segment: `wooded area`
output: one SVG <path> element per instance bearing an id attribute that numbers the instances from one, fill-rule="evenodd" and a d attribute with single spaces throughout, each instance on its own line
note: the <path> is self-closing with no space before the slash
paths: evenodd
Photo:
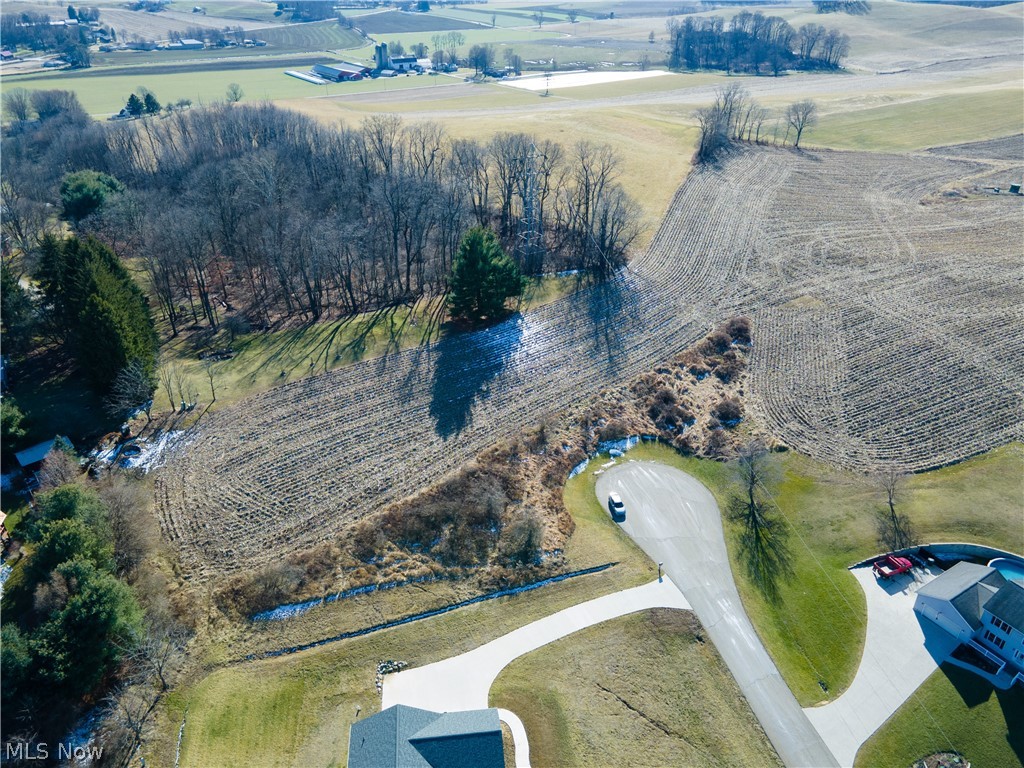
<path id="1" fill-rule="evenodd" d="M 849 36 L 836 29 L 827 30 L 823 25 L 807 23 L 796 30 L 782 17 L 765 15 L 760 12 L 741 11 L 728 22 L 722 17 L 697 18 L 688 16 L 681 21 L 671 18 L 668 27 L 672 48 L 669 60 L 669 67 L 692 69 L 719 69 L 731 72 L 778 75 L 785 69 L 838 69 L 849 50 Z"/>
<path id="2" fill-rule="evenodd" d="M 147 275 L 154 310 L 167 319 L 172 333 L 199 322 L 215 328 L 228 316 L 239 316 L 259 328 L 285 316 L 308 320 L 349 314 L 444 293 L 462 234 L 475 225 L 494 228 L 502 245 L 527 275 L 570 268 L 606 273 L 625 262 L 628 247 L 638 234 L 638 208 L 617 182 L 618 160 L 612 149 L 581 142 L 568 148 L 519 133 L 501 133 L 488 143 L 452 138 L 437 124 L 405 124 L 395 116 L 372 116 L 359 128 L 327 128 L 303 116 L 267 105 L 248 106 L 224 104 L 125 123 L 95 124 L 80 114 L 71 95 L 60 111 L 35 124 L 17 123 L 3 144 L 4 248 L 33 255 L 49 226 L 47 210 L 68 172 L 89 169 L 107 174 L 126 189 L 106 195 L 94 212 L 78 220 L 75 227 L 104 241 L 121 259 L 136 259 Z"/>

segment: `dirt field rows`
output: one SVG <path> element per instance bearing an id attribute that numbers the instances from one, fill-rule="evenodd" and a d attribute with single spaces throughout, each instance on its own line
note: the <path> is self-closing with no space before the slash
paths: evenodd
<path id="1" fill-rule="evenodd" d="M 1023 199 L 1006 195 L 946 196 L 942 193 L 1007 165 L 924 154 L 902 157 L 855 153 L 748 150 L 713 168 L 696 171 L 684 182 L 649 250 L 618 278 L 492 328 L 280 387 L 207 417 L 192 444 L 159 475 L 156 489 L 164 525 L 192 574 L 229 571 L 271 558 L 283 543 L 289 550 L 330 537 L 359 516 L 426 486 L 505 434 L 658 363 L 690 345 L 717 322 L 739 312 L 751 315 L 755 323 L 749 406 L 781 439 L 809 455 L 859 470 L 890 463 L 917 470 L 954 461 L 1021 436 L 1021 397 L 1024 392 L 1024 332 L 1019 244 L 1024 240 Z"/>

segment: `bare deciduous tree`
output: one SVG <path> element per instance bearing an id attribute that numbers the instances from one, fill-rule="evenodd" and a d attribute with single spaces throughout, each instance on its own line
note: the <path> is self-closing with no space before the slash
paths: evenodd
<path id="1" fill-rule="evenodd" d="M 108 511 L 108 517 L 114 544 L 114 559 L 119 573 L 134 579 L 137 568 L 158 545 L 160 540 L 160 532 L 152 510 L 152 495 L 139 483 L 129 481 L 119 474 L 105 474 L 97 489 Z"/>
<path id="2" fill-rule="evenodd" d="M 794 148 L 798 148 L 804 131 L 817 123 L 817 104 L 809 99 L 788 105 L 786 112 L 787 125 L 795 131 Z"/>
<path id="3" fill-rule="evenodd" d="M 212 358 L 209 358 L 204 361 L 203 367 L 209 383 L 211 394 L 211 404 L 216 402 L 216 398 L 215 379 L 220 367 L 216 365 L 216 361 Z"/>
<path id="4" fill-rule="evenodd" d="M 4 92 L 2 97 L 4 109 L 10 114 L 12 118 L 20 123 L 24 123 L 28 121 L 32 111 L 30 93 L 27 89 L 21 88 L 13 88 Z"/>
<path id="5" fill-rule="evenodd" d="M 39 491 L 51 490 L 66 484 L 78 481 L 82 474 L 77 460 L 70 450 L 70 443 L 65 442 L 60 446 L 55 445 L 55 449 L 45 458 L 37 475 L 40 484 Z M 65 441 L 65 438 L 59 438 L 60 441 Z M 69 450 L 63 448 L 68 446 Z"/>
<path id="6" fill-rule="evenodd" d="M 105 400 L 106 407 L 113 415 L 121 415 L 141 407 L 146 415 L 148 424 L 151 420 L 152 396 L 155 388 L 153 378 L 141 360 L 135 358 L 119 372 L 115 379 L 110 393 Z"/>
<path id="7" fill-rule="evenodd" d="M 907 476 L 896 468 L 888 468 L 874 475 L 876 484 L 885 497 L 886 506 L 877 512 L 877 527 L 879 542 L 884 548 L 894 551 L 913 546 L 916 538 L 912 525 L 907 515 L 897 509 L 897 504 L 901 499 Z"/>

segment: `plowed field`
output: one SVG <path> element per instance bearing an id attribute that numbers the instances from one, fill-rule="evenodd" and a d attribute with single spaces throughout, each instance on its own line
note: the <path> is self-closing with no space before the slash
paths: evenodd
<path id="1" fill-rule="evenodd" d="M 192 442 L 161 471 L 156 488 L 164 526 L 192 574 L 228 572 L 332 536 L 357 517 L 426 486 L 504 434 L 652 366 L 691 345 L 720 320 L 742 312 L 755 320 L 749 407 L 776 435 L 798 450 L 844 467 L 867 470 L 889 463 L 911 471 L 942 465 L 1021 437 L 1021 397 L 1024 392 L 1024 276 L 1021 269 L 1024 199 L 1002 195 L 953 193 L 1022 163 L 997 143 L 953 156 L 952 152 L 900 156 L 837 152 L 743 151 L 714 168 L 696 169 L 682 185 L 648 251 L 615 279 L 492 328 L 282 386 L 207 417 Z"/>

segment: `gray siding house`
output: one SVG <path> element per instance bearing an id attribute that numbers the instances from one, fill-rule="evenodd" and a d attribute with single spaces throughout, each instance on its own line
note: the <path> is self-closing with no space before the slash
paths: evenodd
<path id="1" fill-rule="evenodd" d="M 960 562 L 921 588 L 917 593 L 914 610 L 989 659 L 1012 678 L 1014 683 L 1024 683 L 1024 587 L 1008 580 L 994 568 L 965 562 Z"/>

